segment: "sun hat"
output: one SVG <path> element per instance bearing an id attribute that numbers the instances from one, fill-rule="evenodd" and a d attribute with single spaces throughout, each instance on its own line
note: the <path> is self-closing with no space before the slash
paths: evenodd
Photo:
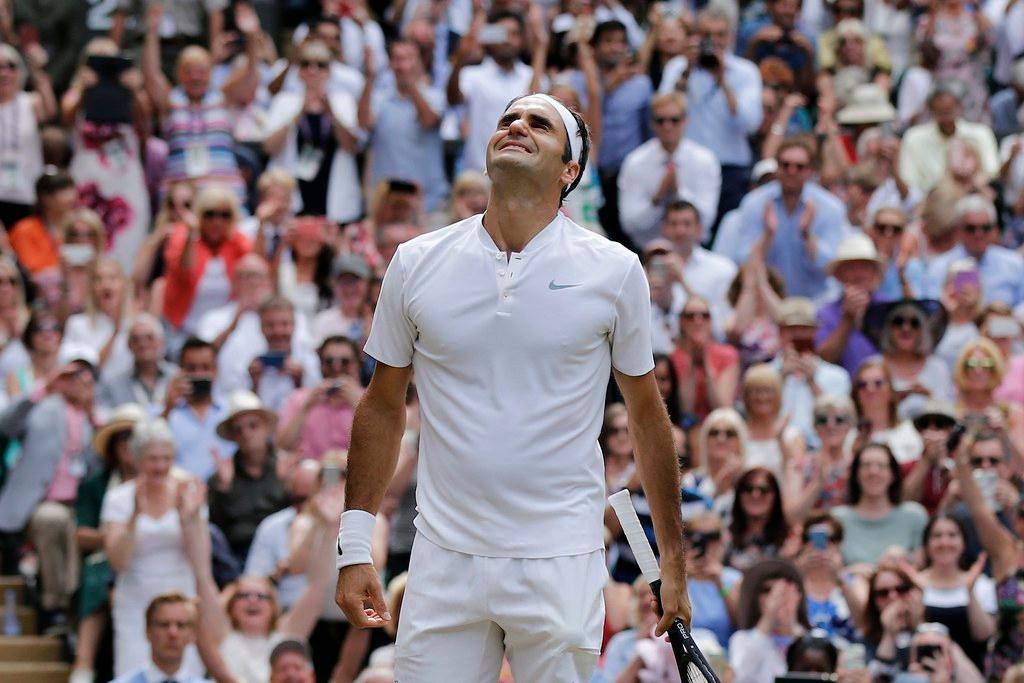
<path id="1" fill-rule="evenodd" d="M 845 106 L 836 113 L 836 120 L 840 125 L 878 124 L 894 120 L 896 116 L 896 110 L 890 102 L 882 88 L 873 83 L 865 83 L 854 86 L 851 90 Z"/>
<path id="2" fill-rule="evenodd" d="M 936 347 L 944 334 L 949 321 L 948 313 L 942 303 L 933 299 L 902 299 L 894 301 L 873 303 L 868 308 L 863 318 L 862 331 L 877 348 L 881 348 L 886 326 L 895 312 L 904 308 L 913 308 L 921 317 L 931 343 L 931 350 Z"/>
<path id="3" fill-rule="evenodd" d="M 102 455 L 106 453 L 110 440 L 117 434 L 121 432 L 130 432 L 136 423 L 146 419 L 147 415 L 143 408 L 135 403 L 126 403 L 115 408 L 101 428 L 95 432 L 92 442 L 92 446 L 95 453 Z"/>
<path id="4" fill-rule="evenodd" d="M 276 414 L 265 407 L 259 397 L 254 393 L 248 390 L 237 390 L 230 395 L 228 403 L 228 416 L 217 425 L 216 432 L 220 437 L 229 440 L 233 440 L 233 432 L 232 423 L 235 418 L 241 415 L 251 413 L 257 413 L 261 415 L 273 426 L 276 422 Z"/>
<path id="5" fill-rule="evenodd" d="M 872 241 L 866 236 L 862 234 L 850 234 L 840 243 L 835 256 L 827 265 L 826 273 L 833 277 L 837 268 L 844 263 L 848 262 L 865 261 L 873 263 L 881 273 L 883 269 L 883 264 Z"/>
<path id="6" fill-rule="evenodd" d="M 780 302 L 776 319 L 776 324 L 780 327 L 800 326 L 809 327 L 818 327 L 818 321 L 814 304 L 809 298 L 793 296 L 786 298 Z"/>

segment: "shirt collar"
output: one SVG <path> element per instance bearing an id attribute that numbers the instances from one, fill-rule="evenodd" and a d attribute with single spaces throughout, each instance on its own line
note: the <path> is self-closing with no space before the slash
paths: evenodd
<path id="1" fill-rule="evenodd" d="M 149 661 L 144 670 L 145 679 L 147 683 L 161 683 L 167 680 L 174 680 L 180 683 L 185 683 L 190 679 L 185 669 L 184 665 L 180 668 L 172 675 L 168 675 L 161 671 L 154 665 L 152 661 Z"/>
<path id="2" fill-rule="evenodd" d="M 556 238 L 562 227 L 563 214 L 559 210 L 551 222 L 541 229 L 527 244 L 521 252 L 512 252 L 521 255 L 528 255 L 537 252 Z M 504 251 L 498 248 L 483 223 L 484 213 L 476 217 L 477 223 L 476 230 L 479 238 L 485 249 L 495 254 L 504 255 Z"/>

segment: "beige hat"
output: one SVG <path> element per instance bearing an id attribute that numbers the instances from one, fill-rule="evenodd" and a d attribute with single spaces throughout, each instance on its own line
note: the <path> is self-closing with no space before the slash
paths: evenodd
<path id="1" fill-rule="evenodd" d="M 837 37 L 841 38 L 849 36 L 856 36 L 865 39 L 868 37 L 868 31 L 866 25 L 862 20 L 855 18 L 848 18 L 842 20 L 835 25 L 835 32 Z"/>
<path id="2" fill-rule="evenodd" d="M 264 416 L 272 428 L 276 423 L 276 413 L 264 407 L 259 397 L 249 390 L 237 390 L 230 395 L 228 405 L 228 416 L 217 425 L 216 432 L 222 439 L 233 440 L 232 420 L 237 416 L 249 413 L 258 413 Z"/>
<path id="3" fill-rule="evenodd" d="M 827 265 L 826 272 L 829 276 L 834 276 L 836 268 L 844 262 L 865 261 L 873 263 L 881 274 L 883 268 L 883 264 L 872 241 L 865 235 L 857 233 L 848 236 L 840 243 L 835 256 Z"/>
<path id="4" fill-rule="evenodd" d="M 776 322 L 779 327 L 795 326 L 818 327 L 815 305 L 809 298 L 795 296 L 786 298 L 780 303 Z"/>
<path id="5" fill-rule="evenodd" d="M 896 110 L 890 102 L 884 90 L 874 83 L 864 83 L 853 87 L 844 107 L 837 112 L 836 121 L 842 125 L 876 124 L 892 121 L 896 116 Z"/>
<path id="6" fill-rule="evenodd" d="M 105 455 L 111 439 L 120 432 L 130 432 L 135 424 L 146 419 L 147 415 L 143 408 L 135 403 L 127 403 L 114 408 L 106 422 L 93 436 L 92 445 L 94 452 L 101 456 Z"/>

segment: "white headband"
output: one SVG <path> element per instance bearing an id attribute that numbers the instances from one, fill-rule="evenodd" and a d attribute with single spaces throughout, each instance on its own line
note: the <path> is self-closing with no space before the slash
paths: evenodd
<path id="1" fill-rule="evenodd" d="M 562 120 L 568 137 L 572 159 L 581 165 L 582 137 L 577 120 L 573 115 L 561 102 L 547 94 L 539 93 L 535 93 L 528 96 L 540 98 L 552 105 Z"/>

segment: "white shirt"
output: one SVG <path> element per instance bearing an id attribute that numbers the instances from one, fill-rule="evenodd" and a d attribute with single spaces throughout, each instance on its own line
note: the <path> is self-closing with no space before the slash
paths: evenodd
<path id="1" fill-rule="evenodd" d="M 660 224 L 667 202 L 675 197 L 669 197 L 663 204 L 654 204 L 652 200 L 660 185 L 670 156 L 658 139 L 652 138 L 635 149 L 626 156 L 618 176 L 620 221 L 624 230 L 638 247 L 642 247 L 655 238 L 661 236 Z M 705 233 L 709 230 L 716 214 L 721 182 L 721 174 L 719 162 L 711 151 L 697 143 L 683 138 L 670 157 L 676 167 L 677 197 L 691 202 L 697 207 Z"/>
<path id="2" fill-rule="evenodd" d="M 508 255 L 496 247 L 478 215 L 402 244 L 386 272 L 365 352 L 380 362 L 397 368 L 413 365 L 422 409 L 415 526 L 429 541 L 456 552 L 493 557 L 541 558 L 588 553 L 603 547 L 604 473 L 598 440 L 610 367 L 636 377 L 653 370 L 650 334 L 650 296 L 644 272 L 635 254 L 559 215 L 519 252 Z"/>
<path id="3" fill-rule="evenodd" d="M 509 102 L 514 98 L 527 93 L 533 76 L 532 69 L 524 63 L 516 61 L 511 71 L 505 71 L 491 57 L 486 57 L 480 64 L 463 68 L 459 74 L 459 87 L 465 101 L 468 127 L 463 155 L 463 170 L 484 170 L 487 144 Z"/>
<path id="4" fill-rule="evenodd" d="M 1003 186 L 1003 200 L 1006 205 L 1012 206 L 1017 200 L 1024 188 L 1024 153 L 1017 155 L 1010 166 L 1006 181 Z M 1018 134 L 1006 136 L 1002 141 L 1000 147 L 1000 163 L 1005 164 L 1011 157 L 1011 151 L 1014 144 L 1019 141 L 1024 143 L 1024 134 Z"/>
<path id="5" fill-rule="evenodd" d="M 83 344 L 95 350 L 97 357 L 116 331 L 117 335 L 106 362 L 102 366 L 101 371 L 103 379 L 109 379 L 129 371 L 133 366 L 133 358 L 128 348 L 127 341 L 128 333 L 127 326 L 122 326 L 120 330 L 115 330 L 114 322 L 106 315 L 98 312 L 93 315 L 82 313 L 70 316 L 65 325 L 63 344 L 74 343 Z"/>

